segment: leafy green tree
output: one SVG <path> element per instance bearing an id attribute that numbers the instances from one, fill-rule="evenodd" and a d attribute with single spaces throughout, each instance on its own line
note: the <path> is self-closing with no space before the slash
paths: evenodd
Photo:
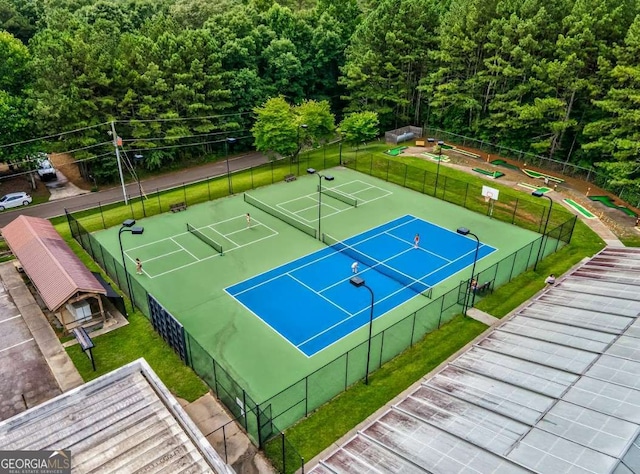
<path id="1" fill-rule="evenodd" d="M 342 137 L 343 141 L 357 147 L 361 144 L 376 138 L 379 134 L 379 121 L 377 112 L 368 111 L 360 112 L 347 114 L 339 125 L 338 130 Z"/>
<path id="2" fill-rule="evenodd" d="M 299 105 L 294 108 L 294 114 L 298 117 L 297 121 L 306 126 L 306 130 L 300 141 L 300 145 L 308 144 L 315 145 L 334 136 L 335 132 L 335 116 L 331 113 L 328 101 L 322 101 L 308 100 Z"/>
<path id="3" fill-rule="evenodd" d="M 421 98 L 416 88 L 424 76 L 431 62 L 427 60 L 428 54 L 437 44 L 437 30 L 440 18 L 439 5 L 433 0 L 384 0 L 364 18 L 353 35 L 351 43 L 347 51 L 347 60 L 342 70 L 343 75 L 339 81 L 348 89 L 345 97 L 349 103 L 347 111 L 373 110 L 377 112 L 384 127 L 397 125 L 397 118 L 404 122 L 420 117 Z"/>
<path id="4" fill-rule="evenodd" d="M 603 99 L 593 101 L 594 105 L 604 113 L 604 117 L 585 126 L 584 133 L 593 140 L 584 145 L 584 149 L 595 154 L 598 158 L 596 165 L 607 172 L 609 186 L 633 186 L 636 190 L 640 190 L 640 100 L 640 66 L 637 59 L 640 55 L 640 15 L 637 15 L 629 29 L 623 45 L 615 49 L 617 65 L 608 72 L 614 84 Z"/>
<path id="5" fill-rule="evenodd" d="M 300 124 L 296 123 L 296 117 L 292 108 L 286 101 L 284 97 L 281 96 L 269 99 L 264 105 L 255 108 L 256 121 L 252 129 L 255 145 L 257 150 L 266 153 L 270 159 L 275 160 L 278 155 L 285 156 L 292 155 L 297 149 L 297 137 Z"/>
<path id="6" fill-rule="evenodd" d="M 268 100 L 264 105 L 254 109 L 256 120 L 252 130 L 257 150 L 267 153 L 274 160 L 278 155 L 296 157 L 304 143 L 315 143 L 331 135 L 334 129 L 335 120 L 329 109 L 328 102 L 307 101 L 298 106 L 291 106 L 282 95 Z"/>

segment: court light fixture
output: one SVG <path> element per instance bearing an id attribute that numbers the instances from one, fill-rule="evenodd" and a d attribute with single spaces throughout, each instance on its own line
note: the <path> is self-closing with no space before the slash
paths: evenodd
<path id="1" fill-rule="evenodd" d="M 366 365 L 365 374 L 365 384 L 368 385 L 369 377 L 369 363 L 371 351 L 372 327 L 373 320 L 374 302 L 374 294 L 372 289 L 368 286 L 366 284 L 365 280 L 358 276 L 352 276 L 349 281 L 352 285 L 358 288 L 361 287 L 365 287 L 370 293 L 371 297 L 370 310 L 369 327 L 368 344 Z"/>
<path id="2" fill-rule="evenodd" d="M 470 293 L 474 294 L 473 295 L 470 307 L 473 307 L 474 302 L 475 298 L 475 292 L 471 292 L 471 283 L 473 282 L 475 275 L 475 270 L 478 257 L 480 242 L 478 237 L 466 227 L 460 227 L 455 231 L 459 234 L 465 236 L 472 235 L 476 240 L 476 247 L 473 264 L 472 268 L 471 277 L 465 291 L 465 296 L 463 306 L 463 313 L 466 317 L 468 306 Z"/>
<path id="3" fill-rule="evenodd" d="M 128 219 L 123 221 L 118 233 L 118 239 L 121 252 L 122 261 L 127 287 L 128 294 L 130 298 L 132 307 L 132 311 L 134 310 L 133 305 L 133 296 L 130 283 L 129 274 L 127 270 L 124 252 L 121 237 L 123 232 L 127 232 L 131 233 L 135 235 L 141 235 L 144 231 L 144 227 L 139 226 L 135 226 L 136 221 L 133 219 Z M 126 305 L 125 308 L 126 311 Z"/>

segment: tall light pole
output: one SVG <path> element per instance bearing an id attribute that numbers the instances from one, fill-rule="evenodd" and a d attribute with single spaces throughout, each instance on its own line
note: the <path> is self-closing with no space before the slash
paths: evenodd
<path id="1" fill-rule="evenodd" d="M 230 173 L 229 158 L 229 145 L 232 145 L 236 143 L 237 139 L 232 137 L 228 137 L 225 141 L 225 153 L 227 172 L 228 181 L 228 185 L 229 195 L 233 194 L 233 189 L 231 177 Z"/>
<path id="2" fill-rule="evenodd" d="M 133 296 L 125 259 L 121 236 L 123 232 L 129 232 L 135 235 L 143 234 L 144 230 L 144 227 L 134 226 L 136 221 L 132 219 L 126 219 L 122 224 L 119 230 L 118 235 L 119 244 L 121 252 L 123 267 L 127 286 L 127 290 L 130 298 L 132 307 L 132 311 L 134 310 L 133 305 Z"/>
<path id="3" fill-rule="evenodd" d="M 317 172 L 318 179 L 319 177 L 318 194 L 318 239 L 322 241 L 321 228 L 321 203 L 322 197 L 321 199 L 322 193 L 322 178 L 325 176 Z"/>
<path id="4" fill-rule="evenodd" d="M 533 191 L 532 195 L 536 197 L 544 197 L 548 199 L 550 203 L 549 211 L 548 211 L 545 223 L 541 242 L 535 262 L 533 270 L 536 271 L 537 269 L 537 265 L 540 259 L 543 247 L 545 243 L 546 237 L 547 228 L 552 210 L 553 201 L 550 197 L 543 193 L 539 191 Z"/>
<path id="5" fill-rule="evenodd" d="M 466 317 L 467 313 L 469 294 L 471 289 L 471 285 L 474 279 L 476 264 L 478 257 L 479 248 L 480 244 L 479 238 L 467 228 L 462 227 L 457 229 L 457 233 L 465 236 L 469 235 L 473 236 L 476 240 L 476 247 L 472 270 L 471 274 L 471 278 L 465 292 L 465 297 L 463 307 L 463 313 Z M 475 292 L 471 292 L 473 293 L 473 298 L 470 306 L 473 307 L 475 299 Z"/>
<path id="6" fill-rule="evenodd" d="M 370 313 L 369 327 L 368 344 L 366 365 L 365 376 L 365 384 L 368 385 L 368 380 L 371 349 L 372 329 L 373 318 L 374 304 L 374 295 L 373 291 L 370 287 L 366 285 L 365 280 L 357 276 L 355 276 L 350 278 L 350 282 L 353 286 L 358 287 L 365 287 L 369 291 L 371 296 Z"/>
<path id="7" fill-rule="evenodd" d="M 297 147 L 295 156 L 295 160 L 297 163 L 297 172 L 298 176 L 300 173 L 299 156 L 300 150 L 301 152 L 300 135 L 300 130 L 302 129 L 306 131 L 308 127 L 308 125 L 306 124 L 302 124 L 298 126 L 297 131 Z"/>
<path id="8" fill-rule="evenodd" d="M 444 145 L 444 141 L 440 140 L 437 143 L 439 147 L 439 153 L 437 163 L 437 168 L 435 184 L 434 191 L 434 198 L 437 194 L 437 189 L 439 177 L 439 171 L 442 154 L 442 146 Z"/>

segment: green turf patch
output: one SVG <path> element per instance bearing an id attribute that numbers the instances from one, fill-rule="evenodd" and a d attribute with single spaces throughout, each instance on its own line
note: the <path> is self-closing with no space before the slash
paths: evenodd
<path id="1" fill-rule="evenodd" d="M 442 146 L 441 144 L 441 148 L 444 149 L 454 149 L 454 146 L 450 145 L 443 144 Z"/>
<path id="2" fill-rule="evenodd" d="M 435 161 L 448 162 L 450 162 L 450 158 L 445 155 L 437 155 L 430 153 L 426 152 L 424 152 L 420 154 L 431 159 Z"/>
<path id="3" fill-rule="evenodd" d="M 504 176 L 505 174 L 499 171 L 491 171 L 479 168 L 473 168 L 473 171 L 477 172 L 486 176 L 488 176 L 495 179 Z"/>
<path id="4" fill-rule="evenodd" d="M 588 219 L 593 219 L 597 217 L 587 209 L 583 207 L 583 206 L 576 202 L 571 199 L 564 199 L 564 202 L 574 209 L 584 217 Z"/>
<path id="5" fill-rule="evenodd" d="M 398 147 L 387 150 L 385 153 L 391 156 L 397 156 L 401 154 L 404 150 L 408 148 L 407 146 L 400 146 L 402 147 Z"/>
<path id="6" fill-rule="evenodd" d="M 562 183 L 565 181 L 562 179 L 554 176 L 523 168 L 522 171 L 527 175 L 530 177 L 538 179 L 542 179 L 546 178 L 550 181 L 552 181 L 558 183 Z"/>
<path id="7" fill-rule="evenodd" d="M 637 217 L 637 214 L 633 211 L 625 206 L 615 204 L 609 196 L 589 196 L 589 200 L 601 202 L 604 205 L 611 208 L 617 209 L 632 217 Z"/>
<path id="8" fill-rule="evenodd" d="M 532 191 L 536 191 L 541 193 L 544 194 L 552 190 L 551 188 L 545 187 L 541 187 L 527 183 L 521 182 L 516 184 L 519 186 L 525 188 Z"/>
<path id="9" fill-rule="evenodd" d="M 499 159 L 489 162 L 492 164 L 498 166 L 500 166 L 514 170 L 519 170 L 521 169 L 517 166 L 507 162 L 504 160 Z"/>

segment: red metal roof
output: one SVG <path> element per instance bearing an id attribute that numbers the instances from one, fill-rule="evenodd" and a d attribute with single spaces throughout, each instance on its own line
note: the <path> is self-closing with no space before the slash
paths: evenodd
<path id="1" fill-rule="evenodd" d="M 2 233 L 9 247 L 19 260 L 24 270 L 38 290 L 49 310 L 56 311 L 72 297 L 78 293 L 93 293 L 106 294 L 106 291 L 96 278 L 74 253 L 48 220 L 24 215 L 18 217 L 2 229 Z"/>

